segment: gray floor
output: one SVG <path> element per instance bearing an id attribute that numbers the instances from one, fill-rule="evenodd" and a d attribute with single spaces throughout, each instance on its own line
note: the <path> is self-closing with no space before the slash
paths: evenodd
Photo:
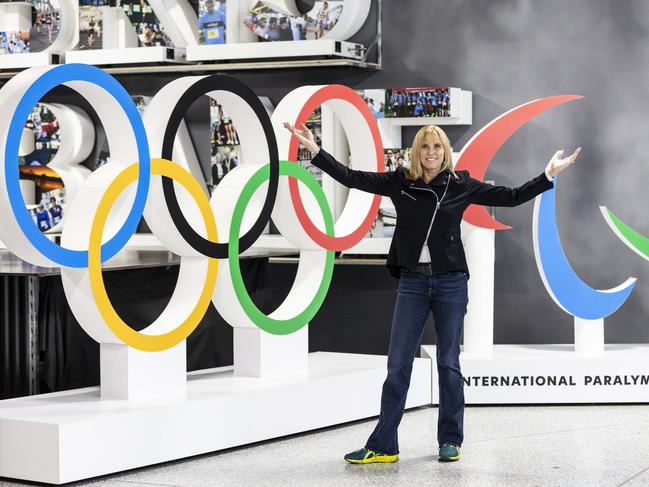
<path id="1" fill-rule="evenodd" d="M 401 460 L 395 464 L 369 465 L 348 465 L 342 459 L 343 453 L 362 446 L 376 420 L 370 420 L 171 463 L 101 478 L 75 485 L 120 486 L 256 486 L 326 486 L 403 485 L 502 486 L 649 486 L 649 405 L 629 406 L 478 407 L 467 408 L 465 419 L 466 436 L 461 461 L 451 464 L 439 463 L 436 459 L 435 423 L 438 410 L 429 406 L 407 412 L 400 428 Z M 0 481 L 0 487 L 23 485 L 16 482 Z"/>

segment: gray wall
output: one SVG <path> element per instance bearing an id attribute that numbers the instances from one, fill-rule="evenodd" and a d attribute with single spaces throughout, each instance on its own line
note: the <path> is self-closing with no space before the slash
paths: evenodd
<path id="1" fill-rule="evenodd" d="M 649 338 L 648 316 L 649 264 L 626 248 L 609 230 L 597 207 L 605 204 L 638 230 L 649 235 L 649 223 L 646 219 L 646 184 L 649 174 L 649 138 L 645 135 L 649 98 L 649 3 L 641 0 L 618 2 L 611 0 L 506 0 L 435 2 L 423 1 L 385 2 L 384 72 L 366 82 L 367 86 L 446 84 L 474 91 L 474 124 L 468 129 L 448 130 L 456 149 L 460 148 L 478 129 L 506 110 L 531 100 L 558 94 L 580 94 L 586 98 L 548 111 L 514 135 L 496 156 L 486 176 L 502 184 L 515 185 L 540 172 L 556 149 L 584 147 L 577 164 L 560 178 L 557 200 L 559 229 L 565 251 L 576 272 L 594 288 L 607 288 L 617 285 L 633 274 L 640 280 L 626 305 L 605 321 L 606 342 L 646 342 Z M 531 226 L 532 202 L 519 208 L 497 210 L 497 217 L 515 228 L 496 235 L 496 264 L 495 339 L 497 343 L 572 342 L 572 319 L 556 306 L 541 284 L 532 253 Z"/>

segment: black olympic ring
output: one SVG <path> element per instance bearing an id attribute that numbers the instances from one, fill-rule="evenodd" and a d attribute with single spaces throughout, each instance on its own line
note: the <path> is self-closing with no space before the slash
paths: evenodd
<path id="1" fill-rule="evenodd" d="M 264 106 L 252 89 L 242 82 L 230 76 L 218 74 L 202 78 L 188 88 L 179 99 L 171 113 L 164 135 L 161 157 L 168 160 L 172 160 L 174 142 L 180 123 L 191 105 L 200 97 L 212 91 L 225 91 L 235 94 L 248 104 L 260 121 L 265 135 L 269 153 L 270 171 L 267 194 L 261 212 L 250 230 L 239 239 L 239 251 L 242 252 L 250 248 L 262 233 L 270 219 L 277 195 L 279 179 L 279 159 L 277 142 L 270 118 Z M 196 251 L 208 257 L 223 259 L 229 256 L 229 243 L 216 243 L 204 238 L 195 231 L 185 218 L 179 205 L 172 178 L 162 177 L 163 192 L 170 215 L 181 236 Z"/>

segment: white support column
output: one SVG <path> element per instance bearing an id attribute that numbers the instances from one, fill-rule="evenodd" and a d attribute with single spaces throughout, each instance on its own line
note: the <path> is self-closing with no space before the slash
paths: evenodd
<path id="1" fill-rule="evenodd" d="M 104 343 L 100 344 L 100 369 L 101 395 L 102 399 L 137 400 L 143 400 L 176 397 L 181 397 L 185 394 L 186 386 L 186 342 L 184 341 L 172 348 L 161 352 L 144 352 L 125 345 Z"/>
<path id="2" fill-rule="evenodd" d="M 26 180 L 19 180 L 20 187 L 23 199 L 26 205 L 31 205 L 36 204 L 36 185 L 34 181 Z"/>
<path id="3" fill-rule="evenodd" d="M 253 43 L 258 41 L 258 37 L 249 29 L 243 26 L 243 21 L 249 12 L 249 8 L 255 4 L 257 0 L 241 0 L 237 2 L 230 1 L 226 3 L 226 43 Z"/>
<path id="4" fill-rule="evenodd" d="M 464 322 L 464 331 L 463 352 L 468 353 L 491 353 L 493 348 L 494 287 L 495 245 L 495 231 L 476 227 L 466 222 L 462 222 L 463 243 L 469 269 L 471 274 L 468 284 L 469 303 Z"/>
<path id="5" fill-rule="evenodd" d="M 588 354 L 598 354 L 604 352 L 604 319 L 588 320 L 574 316 L 575 347 L 575 351 L 579 353 Z"/>
<path id="6" fill-rule="evenodd" d="M 198 45 L 198 38 L 197 15 L 189 1 L 185 0 L 149 0 L 149 3 L 160 21 L 162 27 L 171 40 L 174 47 L 181 48 Z"/>
<path id="7" fill-rule="evenodd" d="M 298 331 L 288 335 L 274 335 L 266 332 L 256 327 L 234 327 L 234 370 L 235 376 L 261 377 L 280 375 L 306 374 L 308 369 L 308 324 Z"/>
<path id="8" fill-rule="evenodd" d="M 102 49 L 120 49 L 138 47 L 138 37 L 134 27 L 121 7 L 100 7 L 102 12 L 103 34 L 103 38 Z"/>
<path id="9" fill-rule="evenodd" d="M 402 148 L 402 126 L 391 121 L 390 118 L 377 119 L 377 122 L 384 148 Z"/>
<path id="10" fill-rule="evenodd" d="M 0 4 L 0 31 L 6 32 L 29 31 L 32 26 L 32 5 L 26 2 L 4 2 Z"/>
<path id="11" fill-rule="evenodd" d="M 332 109 L 325 105 L 322 106 L 321 124 L 322 130 L 322 147 L 339 161 L 344 164 L 349 164 L 349 146 L 346 134 L 342 124 Z M 334 221 L 336 221 L 341 214 L 345 206 L 349 192 L 349 189 L 333 180 L 329 175 L 323 173 L 322 178 L 322 186 L 330 206 L 333 210 Z"/>

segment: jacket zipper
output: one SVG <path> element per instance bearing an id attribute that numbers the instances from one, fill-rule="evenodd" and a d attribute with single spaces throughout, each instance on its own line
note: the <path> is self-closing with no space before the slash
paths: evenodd
<path id="1" fill-rule="evenodd" d="M 416 201 L 416 198 L 413 196 L 407 193 L 403 190 L 401 190 L 401 194 L 404 195 L 408 196 L 410 198 L 414 201 Z"/>
<path id="2" fill-rule="evenodd" d="M 446 187 L 441 199 L 438 197 L 436 192 L 431 189 L 427 188 L 423 188 L 411 187 L 411 189 L 432 192 L 436 199 L 436 206 L 430 223 L 426 237 L 422 245 L 426 245 L 434 222 L 436 215 L 447 192 L 450 180 L 450 176 L 448 176 Z"/>

